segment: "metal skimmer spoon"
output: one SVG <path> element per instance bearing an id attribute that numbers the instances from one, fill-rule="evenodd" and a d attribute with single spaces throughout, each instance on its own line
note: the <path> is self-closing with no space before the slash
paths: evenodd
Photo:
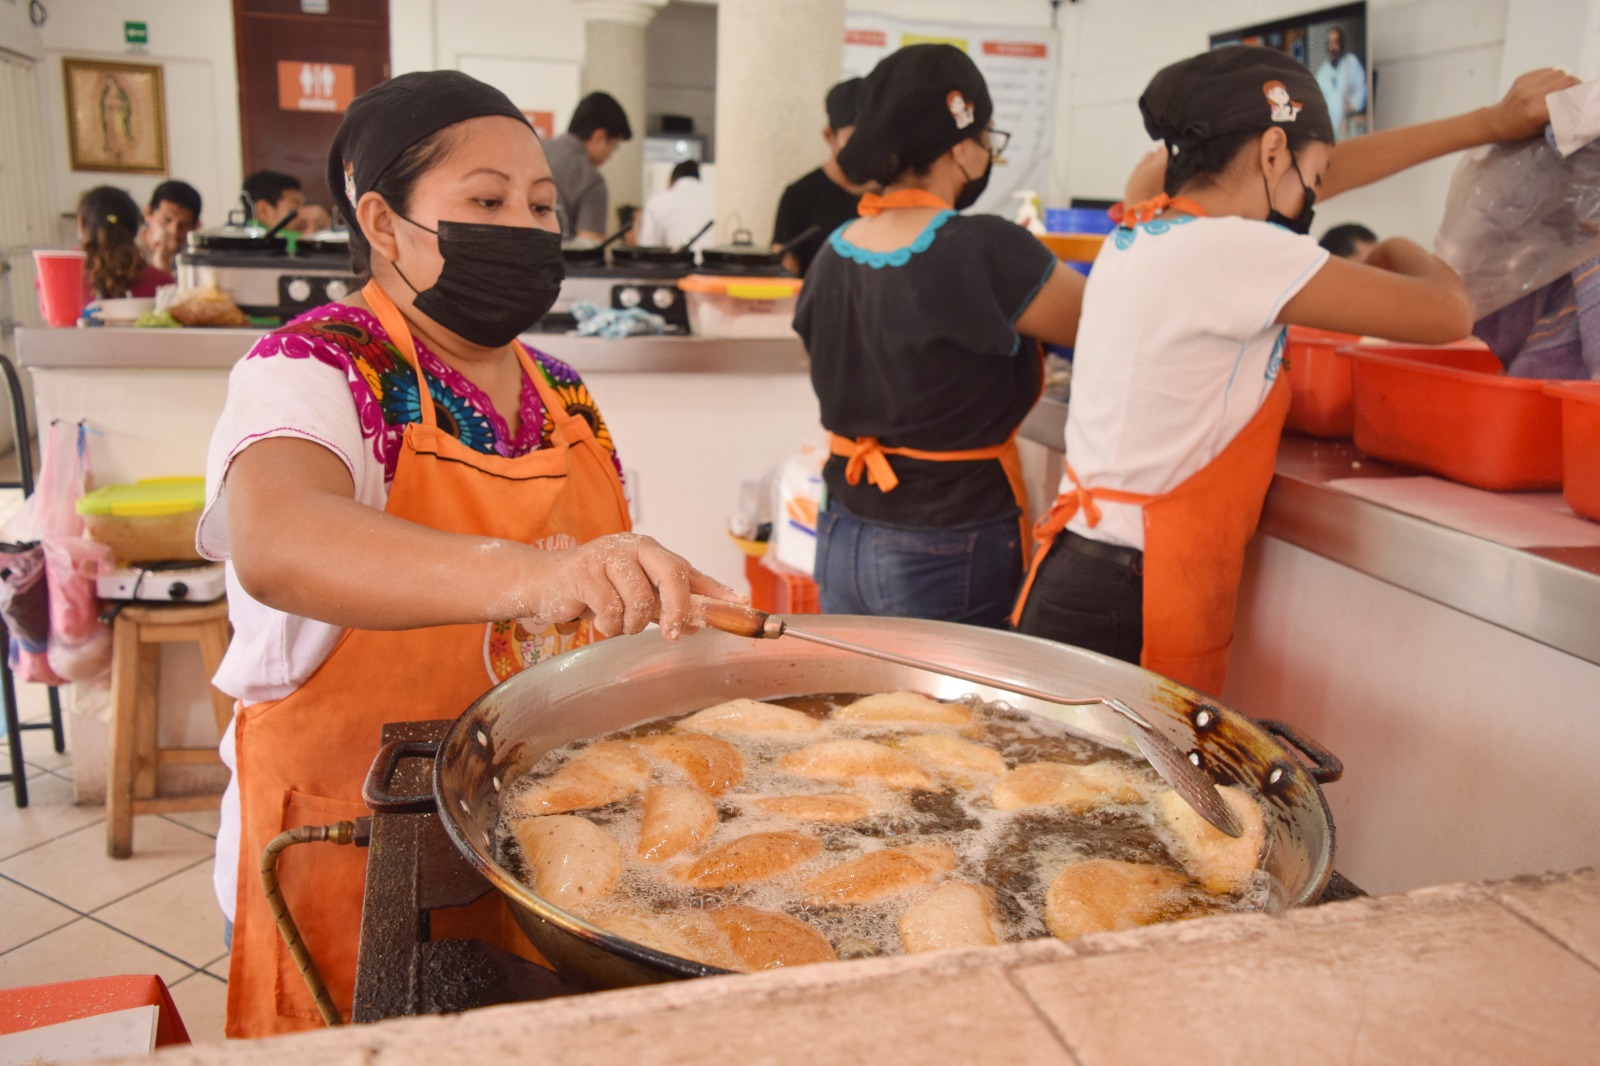
<path id="1" fill-rule="evenodd" d="M 1132 725 L 1131 735 L 1142 753 L 1167 783 L 1207 822 L 1230 837 L 1240 837 L 1242 830 L 1231 810 L 1224 804 L 1212 780 L 1170 740 L 1137 711 L 1118 699 L 1102 696 L 1064 696 L 995 677 L 797 629 L 781 619 L 738 604 L 694 596 L 694 611 L 709 627 L 738 636 L 765 640 L 788 636 L 831 648 L 948 676 L 1060 705 L 1071 706 L 1104 705 Z"/>

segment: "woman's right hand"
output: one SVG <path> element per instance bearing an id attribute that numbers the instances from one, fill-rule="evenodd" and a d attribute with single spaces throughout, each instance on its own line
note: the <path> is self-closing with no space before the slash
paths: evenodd
<path id="1" fill-rule="evenodd" d="M 529 582 L 524 605 L 518 605 L 515 615 L 537 619 L 547 624 L 590 618 L 600 634 L 637 633 L 656 620 L 667 640 L 698 630 L 704 623 L 695 619 L 691 610 L 692 593 L 730 601 L 742 601 L 738 593 L 705 574 L 646 535 L 623 533 L 598 538 L 572 549 L 539 553 L 539 564 Z"/>

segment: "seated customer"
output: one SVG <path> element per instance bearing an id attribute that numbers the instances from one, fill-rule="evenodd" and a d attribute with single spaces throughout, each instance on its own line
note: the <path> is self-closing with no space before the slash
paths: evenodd
<path id="1" fill-rule="evenodd" d="M 200 195 L 190 184 L 176 180 L 168 180 L 156 187 L 143 214 L 144 224 L 139 235 L 138 244 L 145 258 L 161 271 L 173 272 L 176 253 L 184 248 L 188 235 L 199 226 L 202 203 Z"/>
<path id="2" fill-rule="evenodd" d="M 78 231 L 86 257 L 83 301 L 86 305 L 97 298 L 153 297 L 158 286 L 175 283 L 173 275 L 145 261 L 138 243 L 140 209 L 127 191 L 111 186 L 99 186 L 86 191 L 79 200 L 77 211 Z"/>
<path id="3" fill-rule="evenodd" d="M 259 170 L 246 177 L 243 184 L 244 193 L 250 204 L 253 219 L 257 225 L 269 230 L 293 210 L 297 215 L 283 228 L 300 232 L 304 232 L 304 222 L 298 213 L 307 204 L 299 179 L 289 174 L 270 170 Z"/>

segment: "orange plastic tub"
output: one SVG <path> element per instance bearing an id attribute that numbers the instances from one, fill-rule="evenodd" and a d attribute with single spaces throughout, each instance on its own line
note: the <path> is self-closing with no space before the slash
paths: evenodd
<path id="1" fill-rule="evenodd" d="M 1287 331 L 1286 354 L 1286 371 L 1291 392 L 1291 404 L 1285 425 L 1290 430 L 1318 437 L 1348 438 L 1353 430 L 1353 388 L 1350 361 L 1336 349 L 1356 343 L 1360 339 L 1355 335 L 1291 325 Z"/>
<path id="2" fill-rule="evenodd" d="M 1559 489 L 1562 482 L 1561 400 L 1545 393 L 1546 381 L 1506 377 L 1495 354 L 1483 348 L 1374 345 L 1346 347 L 1341 351 L 1352 359 L 1354 394 L 1354 442 L 1360 450 L 1375 457 L 1431 472 L 1455 481 L 1492 491 Z"/>
<path id="3" fill-rule="evenodd" d="M 1547 385 L 1545 392 L 1560 399 L 1563 446 L 1563 497 L 1574 512 L 1600 522 L 1600 382 L 1564 382 Z"/>

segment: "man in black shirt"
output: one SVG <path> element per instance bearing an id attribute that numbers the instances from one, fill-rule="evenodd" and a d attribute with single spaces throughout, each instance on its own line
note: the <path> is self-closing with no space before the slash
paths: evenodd
<path id="1" fill-rule="evenodd" d="M 851 184 L 837 164 L 838 153 L 848 141 L 854 129 L 861 78 L 851 78 L 833 87 L 826 97 L 828 124 L 822 133 L 831 153 L 827 161 L 786 188 L 779 204 L 773 234 L 773 249 L 781 247 L 814 225 L 818 230 L 784 255 L 784 266 L 794 273 L 803 275 L 825 240 L 839 226 L 857 217 L 857 205 L 864 188 Z"/>

